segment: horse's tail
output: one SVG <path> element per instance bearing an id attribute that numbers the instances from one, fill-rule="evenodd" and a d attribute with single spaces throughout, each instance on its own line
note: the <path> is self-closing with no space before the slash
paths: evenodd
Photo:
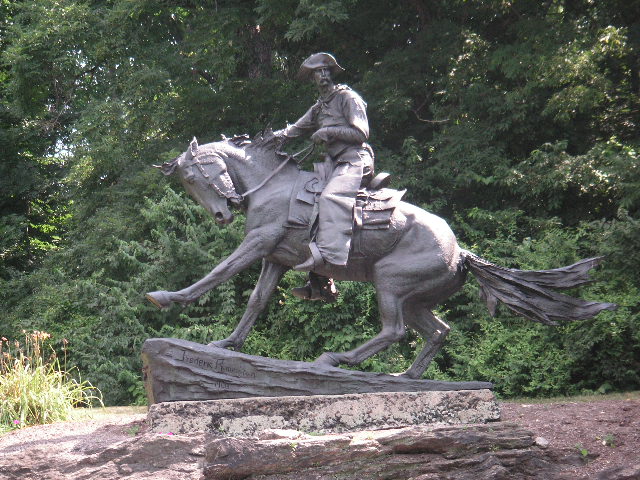
<path id="1" fill-rule="evenodd" d="M 464 249 L 463 256 L 465 266 L 474 274 L 480 285 L 480 295 L 493 317 L 499 300 L 517 314 L 534 321 L 549 325 L 558 325 L 559 320 L 571 321 L 591 318 L 603 310 L 616 310 L 617 304 L 588 301 L 555 292 L 551 289 L 566 289 L 590 283 L 589 271 L 600 264 L 603 257 L 589 258 L 568 266 L 551 270 L 535 270 L 527 271 L 500 267 L 485 260 Z"/>

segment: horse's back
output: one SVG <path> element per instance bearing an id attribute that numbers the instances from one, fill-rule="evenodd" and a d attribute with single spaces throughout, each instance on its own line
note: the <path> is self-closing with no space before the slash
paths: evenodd
<path id="1" fill-rule="evenodd" d="M 455 236 L 447 223 L 444 219 L 406 202 L 400 202 L 391 216 L 389 224 L 376 229 L 365 228 L 359 231 L 354 241 L 368 258 L 380 258 L 393 251 L 401 254 L 410 253 L 416 256 L 426 251 L 430 252 L 435 250 L 440 251 L 443 256 L 450 259 L 455 258 L 457 243 Z"/>
<path id="2" fill-rule="evenodd" d="M 402 201 L 398 213 L 403 215 L 406 219 L 405 226 L 403 230 L 403 240 L 405 240 L 405 248 L 408 247 L 416 251 L 437 251 L 449 262 L 456 260 L 459 249 L 455 235 L 446 221 L 440 217 L 414 205 Z"/>

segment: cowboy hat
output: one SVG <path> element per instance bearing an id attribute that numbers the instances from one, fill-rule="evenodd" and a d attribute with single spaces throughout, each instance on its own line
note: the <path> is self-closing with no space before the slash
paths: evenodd
<path id="1" fill-rule="evenodd" d="M 310 55 L 301 65 L 297 75 L 298 80 L 305 81 L 309 79 L 313 71 L 319 68 L 328 68 L 332 76 L 334 76 L 344 71 L 344 69 L 338 64 L 336 60 L 330 53 L 321 52 Z"/>

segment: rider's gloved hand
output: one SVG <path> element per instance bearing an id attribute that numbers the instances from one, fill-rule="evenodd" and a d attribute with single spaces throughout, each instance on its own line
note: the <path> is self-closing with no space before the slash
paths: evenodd
<path id="1" fill-rule="evenodd" d="M 286 135 L 286 129 L 281 129 L 279 130 L 273 131 L 273 135 L 283 140 L 287 138 Z"/>
<path id="2" fill-rule="evenodd" d="M 311 136 L 311 140 L 316 144 L 319 144 L 328 142 L 328 137 L 326 128 L 322 128 L 317 131 Z"/>

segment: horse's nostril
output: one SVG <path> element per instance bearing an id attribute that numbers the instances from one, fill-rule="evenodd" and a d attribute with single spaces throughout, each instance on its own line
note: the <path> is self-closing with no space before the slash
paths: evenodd
<path id="1" fill-rule="evenodd" d="M 217 221 L 222 222 L 224 220 L 224 216 L 221 212 L 217 212 L 215 215 L 216 222 Z"/>

